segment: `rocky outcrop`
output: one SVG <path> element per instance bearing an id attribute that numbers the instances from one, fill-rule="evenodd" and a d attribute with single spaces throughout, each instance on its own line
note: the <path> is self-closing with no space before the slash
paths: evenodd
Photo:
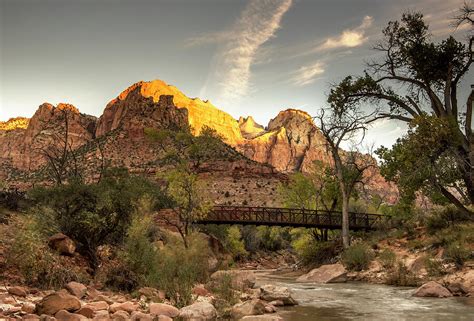
<path id="1" fill-rule="evenodd" d="M 258 162 L 270 164 L 280 171 L 289 172 L 308 170 L 312 167 L 315 160 L 320 160 L 328 163 L 330 159 L 324 144 L 325 140 L 321 133 L 315 125 L 310 115 L 303 111 L 292 109 L 288 109 L 279 113 L 274 119 L 270 120 L 266 130 L 256 132 L 250 129 L 257 127 L 253 123 L 253 119 L 245 121 L 241 119 L 241 128 L 252 134 L 243 134 L 248 138 L 237 146 L 238 150 L 248 157 Z"/>
<path id="2" fill-rule="evenodd" d="M 295 299 L 291 295 L 291 291 L 286 287 L 277 286 L 269 284 L 260 287 L 261 291 L 260 298 L 268 302 L 277 301 L 281 301 L 285 305 L 296 305 L 297 303 Z"/>
<path id="3" fill-rule="evenodd" d="M 96 118 L 80 113 L 77 108 L 69 104 L 58 104 L 56 107 L 47 103 L 43 103 L 29 121 L 25 120 L 17 121 L 15 126 L 8 122 L 4 123 L 0 127 L 0 167 L 6 163 L 19 170 L 34 170 L 38 169 L 45 164 L 46 160 L 44 156 L 43 151 L 53 146 L 64 145 L 66 128 L 68 128 L 67 142 L 71 149 L 75 149 L 83 145 L 94 137 Z"/>
<path id="4" fill-rule="evenodd" d="M 0 121 L 0 131 L 9 131 L 19 129 L 25 129 L 27 128 L 29 123 L 29 119 L 24 117 L 15 117 L 17 118 L 12 118 L 7 121 Z"/>
<path id="5" fill-rule="evenodd" d="M 199 98 L 192 99 L 183 94 L 179 89 L 160 80 L 155 80 L 148 82 L 140 82 L 133 85 L 124 91 L 115 99 L 110 102 L 107 106 L 99 120 L 96 133 L 98 137 L 118 127 L 129 114 L 133 112 L 130 105 L 126 107 L 121 103 L 124 101 L 130 101 L 130 95 L 139 95 L 145 98 L 151 98 L 153 102 L 158 102 L 162 96 L 167 96 L 171 97 L 174 104 L 178 109 L 187 109 L 187 119 L 195 134 L 199 134 L 204 125 L 214 129 L 223 136 L 226 142 L 233 145 L 243 139 L 237 122 L 228 114 L 218 109 L 209 102 L 200 100 Z"/>
<path id="6" fill-rule="evenodd" d="M 329 283 L 339 283 L 347 281 L 347 272 L 343 265 L 339 263 L 335 263 L 337 264 L 323 265 L 312 270 L 306 274 L 299 277 L 296 281 L 301 282 Z"/>
<path id="7" fill-rule="evenodd" d="M 444 298 L 453 296 L 449 290 L 439 283 L 434 281 L 430 281 L 430 282 L 424 284 L 418 288 L 417 288 L 413 294 L 413 296 L 418 297 L 433 297 Z"/>
<path id="8" fill-rule="evenodd" d="M 66 255 L 73 255 L 75 251 L 76 247 L 74 241 L 67 236 L 62 233 L 57 233 L 50 237 L 49 236 L 48 242 L 49 246 L 61 254 Z"/>
<path id="9" fill-rule="evenodd" d="M 249 116 L 245 118 L 244 117 L 240 117 L 238 123 L 239 123 L 239 127 L 243 137 L 247 139 L 251 139 L 256 137 L 265 132 L 265 128 L 261 125 L 256 123 L 252 116 Z"/>

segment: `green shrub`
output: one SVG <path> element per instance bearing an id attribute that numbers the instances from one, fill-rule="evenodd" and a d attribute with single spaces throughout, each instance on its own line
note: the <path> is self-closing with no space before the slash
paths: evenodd
<path id="1" fill-rule="evenodd" d="M 355 271 L 361 271 L 367 269 L 370 263 L 373 258 L 373 254 L 370 248 L 366 244 L 360 243 L 350 246 L 349 248 L 345 249 L 342 255 L 342 261 L 344 265 L 348 270 Z"/>
<path id="2" fill-rule="evenodd" d="M 393 270 L 387 275 L 387 284 L 391 285 L 400 286 L 419 286 L 419 281 L 413 273 L 408 270 L 408 268 L 403 264 L 405 263 L 398 261 Z"/>
<path id="3" fill-rule="evenodd" d="M 393 268 L 396 262 L 396 255 L 392 250 L 388 249 L 384 249 L 379 255 L 379 259 L 383 267 L 387 269 Z"/>
<path id="4" fill-rule="evenodd" d="M 445 272 L 441 261 L 437 259 L 430 256 L 425 257 L 425 264 L 428 275 L 432 277 L 437 277 L 442 275 L 446 273 Z"/>
<path id="5" fill-rule="evenodd" d="M 232 255 L 235 260 L 238 260 L 243 258 L 247 256 L 248 252 L 246 251 L 244 242 L 243 242 L 240 230 L 238 226 L 232 226 L 227 229 L 227 237 L 225 241 L 226 248 L 227 248 Z"/>
<path id="6" fill-rule="evenodd" d="M 157 263 L 157 250 L 153 243 L 154 242 L 152 228 L 154 223 L 151 214 L 151 201 L 147 198 L 145 198 L 140 201 L 129 228 L 128 227 L 127 236 L 124 245 L 124 257 L 127 267 L 137 278 L 137 285 L 144 286 L 150 286 L 150 277 L 156 273 Z"/>
<path id="7" fill-rule="evenodd" d="M 262 249 L 270 251 L 274 251 L 279 250 L 283 248 L 287 245 L 287 240 L 289 240 L 288 230 L 286 228 L 276 227 L 259 226 L 257 229 L 257 235 L 260 241 L 260 245 Z"/>
<path id="8" fill-rule="evenodd" d="M 229 312 L 232 306 L 239 302 L 238 292 L 233 289 L 233 280 L 231 274 L 223 274 L 217 283 L 213 281 L 211 291 L 215 297 L 214 304 L 219 314 L 224 317 L 226 316 L 230 317 L 227 312 Z"/>
<path id="9" fill-rule="evenodd" d="M 23 224 L 16 232 L 16 236 L 11 247 L 7 251 L 7 266 L 14 267 L 18 269 L 27 284 L 45 289 L 60 288 L 71 281 L 76 281 L 83 282 L 90 278 L 81 268 L 76 266 L 66 258 L 61 256 L 49 249 L 47 242 L 48 239 L 41 227 L 38 217 L 31 215 L 21 219 Z"/>
<path id="10" fill-rule="evenodd" d="M 470 255 L 470 252 L 462 243 L 458 242 L 454 242 L 447 247 L 445 252 L 445 256 L 447 260 L 455 264 L 457 268 L 461 268 L 464 264 L 465 261 L 469 259 Z"/>
<path id="11" fill-rule="evenodd" d="M 139 176 L 130 176 L 125 173 L 115 171 L 108 174 L 98 183 L 89 185 L 78 182 L 47 188 L 36 188 L 30 192 L 31 199 L 41 206 L 49 208 L 53 212 L 54 224 L 58 226 L 59 230 L 78 243 L 78 251 L 89 258 L 91 265 L 94 269 L 99 265 L 96 251 L 99 246 L 106 244 L 116 245 L 121 243 L 131 222 L 136 203 L 142 197 L 147 196 L 152 200 L 154 209 L 162 208 L 169 203 L 169 199 L 165 197 L 159 186 Z"/>
<path id="12" fill-rule="evenodd" d="M 189 247 L 185 248 L 181 240 L 171 237 L 167 244 L 157 252 L 157 266 L 153 275 L 150 276 L 150 284 L 155 287 L 163 290 L 176 306 L 181 307 L 191 303 L 192 293 L 193 286 L 198 283 L 206 283 L 208 279 L 208 264 L 209 252 L 207 240 L 198 234 L 193 234 L 189 236 Z"/>
<path id="13" fill-rule="evenodd" d="M 338 242 L 326 242 L 316 241 L 308 230 L 294 229 L 290 233 L 292 234 L 293 240 L 291 244 L 296 253 L 304 265 L 319 265 L 331 263 L 337 255 L 341 252 L 342 248 Z"/>

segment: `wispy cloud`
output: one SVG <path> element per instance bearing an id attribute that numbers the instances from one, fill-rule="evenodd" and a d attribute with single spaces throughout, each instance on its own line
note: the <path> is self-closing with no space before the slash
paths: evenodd
<path id="1" fill-rule="evenodd" d="M 342 32 L 339 36 L 335 37 L 331 37 L 327 39 L 323 43 L 316 47 L 315 51 L 338 48 L 351 48 L 359 46 L 369 39 L 365 35 L 366 30 L 373 24 L 373 18 L 370 16 L 365 16 L 361 24 L 357 27 L 353 29 L 347 29 Z"/>
<path id="2" fill-rule="evenodd" d="M 301 67 L 296 71 L 291 79 L 292 83 L 297 86 L 304 86 L 312 83 L 325 71 L 323 62 L 318 61 L 306 66 Z"/>
<path id="3" fill-rule="evenodd" d="M 251 73 L 251 66 L 255 63 L 262 45 L 275 36 L 275 32 L 279 29 L 282 18 L 292 5 L 292 0 L 252 0 L 245 8 L 236 22 L 230 32 L 224 33 L 227 40 L 217 52 L 215 70 L 211 75 L 218 87 L 217 102 L 227 102 L 237 100 L 244 96 L 249 92 Z M 199 43 L 198 39 L 194 39 L 194 43 Z"/>

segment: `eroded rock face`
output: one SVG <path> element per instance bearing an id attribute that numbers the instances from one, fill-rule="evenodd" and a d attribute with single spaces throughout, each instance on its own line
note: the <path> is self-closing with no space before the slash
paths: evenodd
<path id="1" fill-rule="evenodd" d="M 305 282 L 326 283 L 339 283 L 347 281 L 347 272 L 343 265 L 339 263 L 334 264 L 323 265 L 310 271 L 310 272 L 297 278 L 297 282 Z"/>
<path id="2" fill-rule="evenodd" d="M 424 284 L 414 291 L 413 296 L 418 297 L 433 297 L 444 298 L 453 296 L 449 290 L 440 284 L 434 281 L 431 281 Z"/>
<path id="3" fill-rule="evenodd" d="M 77 148 L 81 146 L 92 139 L 94 135 L 96 118 L 92 116 L 85 115 L 80 113 L 77 108 L 69 104 L 58 104 L 56 107 L 50 104 L 46 103 L 41 105 L 31 119 L 18 121 L 15 126 L 4 122 L 0 127 L 0 164 L 7 161 L 11 162 L 12 166 L 22 170 L 36 170 L 46 163 L 42 151 L 49 146 L 60 143 L 60 139 L 64 140 L 65 136 L 64 134 L 66 126 L 69 128 L 68 143 L 73 149 Z"/>
<path id="4" fill-rule="evenodd" d="M 255 128 L 261 128 L 254 124 L 253 120 L 241 121 L 241 127 L 252 134 L 243 135 L 249 138 L 237 146 L 238 150 L 248 157 L 256 161 L 270 164 L 280 171 L 289 172 L 308 170 L 312 167 L 315 160 L 320 160 L 328 163 L 330 159 L 324 145 L 324 138 L 312 120 L 311 116 L 305 112 L 293 109 L 288 109 L 279 113 L 274 119 L 270 120 L 266 130 L 256 131 Z"/>
<path id="5" fill-rule="evenodd" d="M 139 95 L 145 98 L 151 98 L 153 102 L 158 102 L 163 95 L 172 97 L 172 101 L 177 108 L 187 110 L 187 120 L 192 127 L 195 134 L 199 133 L 204 125 L 213 128 L 225 138 L 226 142 L 233 145 L 243 139 L 237 122 L 228 114 L 216 108 L 209 101 L 203 101 L 198 98 L 192 99 L 183 94 L 180 90 L 173 86 L 171 86 L 160 80 L 156 80 L 148 82 L 140 82 L 133 85 L 124 91 L 115 99 L 108 104 L 98 123 L 96 135 L 100 136 L 118 127 L 123 120 L 131 112 L 129 108 L 124 108 L 121 102 L 130 100 L 130 95 Z"/>

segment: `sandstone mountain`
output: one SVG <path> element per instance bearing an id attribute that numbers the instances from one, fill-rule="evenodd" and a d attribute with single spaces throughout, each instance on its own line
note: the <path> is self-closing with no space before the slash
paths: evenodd
<path id="1" fill-rule="evenodd" d="M 68 145 L 77 151 L 89 179 L 96 178 L 99 170 L 104 164 L 127 167 L 131 172 L 153 175 L 158 166 L 156 150 L 144 134 L 144 128 L 177 129 L 189 125 L 196 136 L 204 126 L 215 129 L 229 146 L 222 155 L 216 157 L 214 161 L 203 165 L 202 175 L 208 177 L 210 193 L 218 203 L 250 203 L 256 205 L 278 204 L 276 192 L 277 185 L 287 177 L 283 174 L 298 171 L 310 171 L 314 161 L 331 162 L 325 147 L 324 138 L 308 113 L 299 110 L 289 109 L 282 111 L 264 127 L 256 123 L 251 116 L 236 120 L 207 101 L 189 98 L 176 88 L 158 80 L 148 82 L 139 82 L 129 87 L 107 104 L 103 113 L 98 119 L 81 113 L 73 105 L 61 104 L 55 107 L 49 104 L 42 104 L 30 120 L 21 118 L 0 123 L 0 178 L 13 186 L 27 186 L 31 183 L 33 174 L 44 166 L 45 160 L 42 151 L 48 146 L 60 142 L 65 126 L 69 127 Z M 377 184 L 386 184 L 379 174 Z"/>

